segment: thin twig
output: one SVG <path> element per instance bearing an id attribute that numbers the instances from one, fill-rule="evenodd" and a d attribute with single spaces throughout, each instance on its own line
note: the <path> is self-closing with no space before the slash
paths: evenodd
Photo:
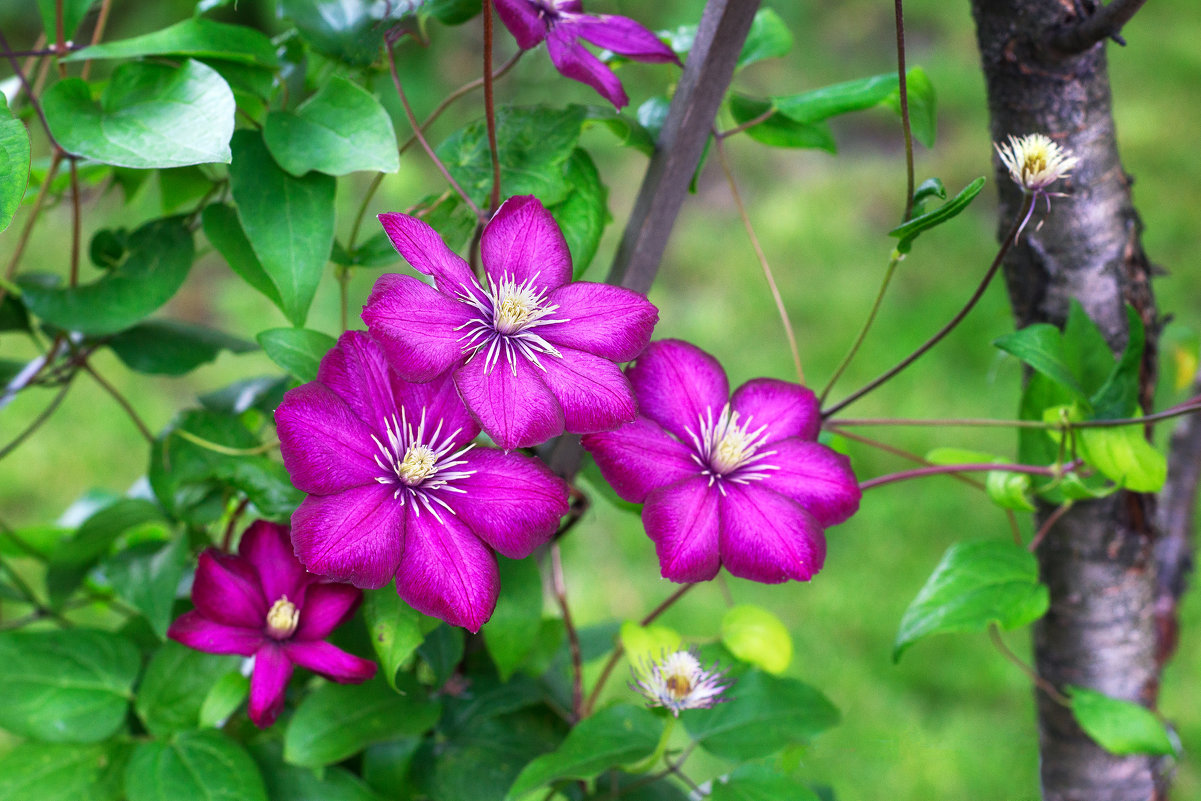
<path id="1" fill-rule="evenodd" d="M 915 187 L 913 138 L 912 136 L 907 87 L 905 32 L 903 16 L 903 0 L 895 0 L 896 49 L 897 53 L 900 109 L 904 135 L 907 181 L 906 200 L 901 223 L 907 222 L 910 218 L 913 210 Z"/>
<path id="2" fill-rule="evenodd" d="M 55 150 L 51 157 L 50 166 L 45 179 L 39 189 L 29 216 L 17 242 L 5 272 L 5 281 L 13 281 L 19 263 L 40 213 L 54 175 L 62 159 L 61 151 Z M 6 287 L 0 284 L 0 301 L 2 301 L 7 293 Z"/>
<path id="3" fill-rule="evenodd" d="M 489 202 L 489 217 L 499 208 L 501 193 L 501 174 L 497 138 L 492 75 L 493 25 L 492 0 L 483 0 L 482 14 L 483 18 L 483 80 L 485 107 L 485 121 L 492 166 L 493 179 Z"/>
<path id="4" fill-rule="evenodd" d="M 70 387 L 69 380 L 63 386 L 51 402 L 32 422 L 28 427 L 2 448 L 0 448 L 0 461 L 6 457 L 19 446 L 43 424 L 45 423 L 61 403 Z"/>
<path id="5" fill-rule="evenodd" d="M 777 113 L 776 109 L 773 107 L 732 128 L 719 132 L 715 134 L 716 139 L 720 141 L 735 135 L 766 121 Z"/>
<path id="6" fill-rule="evenodd" d="M 905 480 L 935 475 L 969 472 L 990 472 L 994 470 L 1050 477 L 1059 477 L 1074 468 L 1074 463 L 1061 467 L 1046 467 L 1017 464 L 984 462 L 943 465 L 935 465 L 885 475 L 859 483 L 860 489 L 865 490 Z"/>
<path id="7" fill-rule="evenodd" d="M 280 445 L 278 440 L 250 448 L 240 448 L 227 446 L 216 443 L 182 429 L 173 429 L 171 433 L 205 449 L 226 455 L 235 456 L 241 456 L 258 455 L 272 451 Z"/>
<path id="8" fill-rule="evenodd" d="M 997 624 L 994 622 L 989 624 L 989 632 L 991 640 L 1000 653 L 1025 673 L 1037 687 L 1045 693 L 1054 701 L 1064 706 L 1070 706 L 1070 700 L 1056 689 L 1052 684 L 1042 677 L 1011 650 L 1003 641 Z"/>
<path id="9" fill-rule="evenodd" d="M 553 591 L 561 610 L 568 639 L 572 666 L 572 725 L 581 720 L 583 707 L 582 696 L 582 657 L 578 634 L 573 623 L 568 604 L 559 543 L 555 542 L 550 545 Z"/>
<path id="10" fill-rule="evenodd" d="M 90 364 L 85 361 L 81 365 L 82 369 L 86 372 L 118 403 L 138 429 L 141 434 L 148 443 L 153 444 L 155 440 L 154 436 L 126 398 L 110 383 L 93 368 Z"/>
<path id="11" fill-rule="evenodd" d="M 465 84 L 451 93 L 429 114 L 421 125 L 421 130 L 425 130 L 452 104 L 460 98 L 474 90 L 484 86 L 483 78 L 479 78 Z M 499 79 L 514 67 L 525 51 L 519 51 L 492 74 L 493 79 Z M 399 147 L 400 156 L 404 154 L 410 147 L 418 141 L 414 134 Z"/>
<path id="12" fill-rule="evenodd" d="M 102 0 L 101 6 L 95 27 L 93 31 L 89 46 L 94 46 L 99 43 L 103 35 L 111 8 L 111 0 Z M 80 76 L 82 80 L 87 80 L 89 75 L 92 62 L 92 59 L 86 59 L 83 64 Z"/>
<path id="13" fill-rule="evenodd" d="M 73 287 L 78 284 L 80 255 L 82 234 L 80 190 L 77 165 L 75 158 L 69 158 L 69 171 L 72 206 L 72 232 L 70 254 L 69 286 Z"/>
<path id="14" fill-rule="evenodd" d="M 29 85 L 26 75 L 21 69 L 16 57 L 2 31 L 0 31 L 0 49 L 2 49 L 19 81 L 25 89 L 28 101 L 38 117 L 50 143 L 55 150 L 61 149 L 53 135 L 40 103 L 37 98 L 33 87 Z"/>
<path id="15" fill-rule="evenodd" d="M 1039 546 L 1059 519 L 1072 507 L 1073 503 L 1069 500 L 1059 506 L 1047 517 L 1033 537 L 1027 548 L 1031 552 L 1036 551 Z"/>
<path id="16" fill-rule="evenodd" d="M 905 257 L 895 249 L 892 254 L 884 276 L 866 320 L 860 329 L 854 342 L 833 373 L 819 396 L 819 404 L 824 403 L 829 393 L 858 352 L 876 318 L 896 269 L 900 262 Z"/>

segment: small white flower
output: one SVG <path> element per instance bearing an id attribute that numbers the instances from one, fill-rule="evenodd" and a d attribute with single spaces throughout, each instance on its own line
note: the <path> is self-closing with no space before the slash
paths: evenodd
<path id="1" fill-rule="evenodd" d="M 649 706 L 663 706 L 677 716 L 681 710 L 712 707 L 715 703 L 727 700 L 721 696 L 729 685 L 720 683 L 725 677 L 725 673 L 715 669 L 705 670 L 691 651 L 682 650 L 665 655 L 662 659 L 652 662 L 637 678 L 635 687 L 647 698 Z"/>
<path id="2" fill-rule="evenodd" d="M 1045 193 L 1046 188 L 1056 181 L 1069 176 L 1069 172 L 1080 160 L 1045 135 L 1036 133 L 1018 138 L 1010 134 L 1007 144 L 993 144 L 1012 179 L 1027 193 L 1034 194 Z"/>

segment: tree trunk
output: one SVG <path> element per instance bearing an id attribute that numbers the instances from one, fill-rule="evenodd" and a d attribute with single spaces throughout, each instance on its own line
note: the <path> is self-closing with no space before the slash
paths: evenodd
<path id="1" fill-rule="evenodd" d="M 993 140 L 1002 141 L 1011 134 L 1045 133 L 1080 159 L 1070 178 L 1051 188 L 1068 196 L 1051 198 L 1050 212 L 1041 201 L 1018 246 L 1012 249 L 1003 267 L 1018 328 L 1040 321 L 1063 325 L 1071 298 L 1077 299 L 1098 325 L 1116 354 L 1127 339 L 1125 304 L 1134 306 L 1148 330 L 1139 391 L 1143 408 L 1151 412 L 1159 322 L 1149 280 L 1151 270 L 1140 243 L 1141 224 L 1131 200 L 1130 182 L 1117 153 L 1104 41 L 1089 45 L 1087 37 L 1068 35 L 1082 23 L 1073 0 L 972 0 L 988 93 Z M 1124 492 L 1103 500 L 1078 504 L 1055 524 L 1038 550 L 1041 573 L 1051 592 L 1051 609 L 1035 630 L 1035 656 L 1039 674 L 1060 689 L 1076 684 L 1149 706 L 1155 705 L 1160 672 L 1155 621 L 1154 497 Z M 1046 801 L 1143 801 L 1166 798 L 1166 782 L 1156 758 L 1141 756 L 1118 757 L 1103 750 L 1081 731 L 1070 711 L 1041 692 L 1038 697 L 1042 791 Z M 1001 202 L 1000 231 L 1008 230 L 1021 202 L 1021 192 L 998 161 L 997 179 Z M 1110 6 L 1131 5 L 1125 0 L 1111 0 Z"/>

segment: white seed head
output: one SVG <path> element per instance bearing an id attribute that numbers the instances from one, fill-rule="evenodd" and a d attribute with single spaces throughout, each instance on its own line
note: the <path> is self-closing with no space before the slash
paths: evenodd
<path id="1" fill-rule="evenodd" d="M 725 674 L 716 670 L 705 670 L 694 654 L 684 649 L 665 655 L 662 659 L 652 662 L 632 687 L 640 691 L 647 699 L 649 706 L 661 706 L 668 709 L 677 717 L 681 710 L 688 709 L 707 708 L 726 699 L 721 697 L 728 685 L 719 684 Z"/>
<path id="2" fill-rule="evenodd" d="M 1009 136 L 1005 144 L 993 144 L 1012 179 L 1027 193 L 1040 193 L 1057 180 L 1068 177 L 1071 169 L 1078 164 L 1079 159 L 1043 134 L 1034 133 L 1021 137 Z"/>

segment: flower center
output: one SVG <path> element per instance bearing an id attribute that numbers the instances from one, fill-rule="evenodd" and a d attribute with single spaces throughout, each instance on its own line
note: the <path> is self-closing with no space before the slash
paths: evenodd
<path id="1" fill-rule="evenodd" d="M 762 479 L 768 475 L 765 471 L 776 470 L 778 466 L 762 463 L 765 458 L 775 455 L 775 451 L 759 451 L 766 439 L 767 425 L 752 429 L 752 417 L 740 422 L 739 412 L 732 412 L 728 402 L 714 422 L 711 409 L 698 419 L 698 432 L 687 429 L 693 443 L 695 452 L 692 457 L 702 468 L 702 475 L 709 476 L 710 486 L 719 478 L 742 483 Z"/>
<path id="2" fill-rule="evenodd" d="M 432 433 L 427 436 L 424 408 L 416 428 L 407 419 L 406 409 L 402 408 L 399 421 L 395 413 L 386 419 L 386 443 L 371 435 L 380 452 L 373 459 L 384 474 L 376 477 L 378 483 L 395 486 L 393 497 L 403 505 L 412 498 L 418 515 L 423 507 L 440 520 L 435 504 L 454 513 L 439 495 L 441 491 L 461 493 L 466 491 L 450 484 L 474 474 L 474 470 L 455 470 L 468 462 L 459 458 L 472 448 L 472 443 L 454 453 L 458 429 L 443 438 L 441 420 Z"/>
<path id="3" fill-rule="evenodd" d="M 494 312 L 494 323 L 497 331 L 503 334 L 513 334 L 522 330 L 535 314 L 539 313 L 538 298 L 530 288 L 513 290 L 504 296 Z"/>
<path id="4" fill-rule="evenodd" d="M 485 361 L 485 373 L 490 372 L 503 358 L 515 375 L 519 355 L 540 369 L 539 354 L 561 358 L 559 351 L 535 331 L 539 326 L 569 321 L 551 316 L 560 306 L 547 303 L 547 292 L 536 287 L 537 273 L 519 284 L 512 278 L 504 277 L 498 281 L 488 280 L 487 288 L 477 292 L 466 292 L 459 294 L 458 299 L 474 308 L 479 314 L 459 328 L 463 331 L 459 339 L 463 353 L 470 353 L 469 360 L 483 350 Z"/>
<path id="5" fill-rule="evenodd" d="M 433 450 L 423 444 L 416 444 L 409 447 L 396 470 L 397 476 L 409 486 L 418 485 L 435 470 L 437 458 Z"/>
<path id="6" fill-rule="evenodd" d="M 267 614 L 266 621 L 268 635 L 279 640 L 286 639 L 294 634 L 299 622 L 299 609 L 284 595 L 274 602 Z"/>
<path id="7" fill-rule="evenodd" d="M 689 676 L 678 674 L 673 674 L 666 678 L 665 685 L 669 693 L 677 699 L 682 699 L 688 695 L 692 689 L 692 683 Z"/>

